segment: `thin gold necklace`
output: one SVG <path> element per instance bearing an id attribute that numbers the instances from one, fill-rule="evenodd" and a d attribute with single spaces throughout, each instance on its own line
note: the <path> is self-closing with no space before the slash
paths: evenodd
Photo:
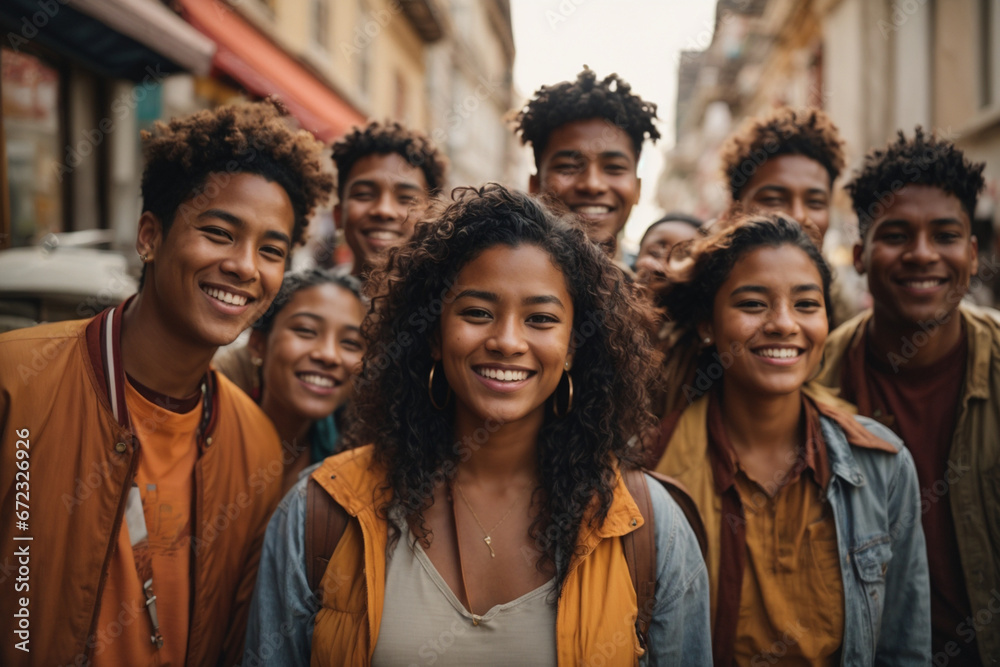
<path id="1" fill-rule="evenodd" d="M 487 531 L 469 502 L 460 485 L 456 479 L 455 484 L 463 501 L 470 511 L 474 519 L 484 534 L 483 540 L 489 549 L 491 554 L 491 558 L 495 558 L 495 552 L 492 546 L 492 540 L 491 535 L 503 522 L 512 512 L 517 505 L 520 499 L 518 498 L 501 518 L 493 527 L 491 530 Z"/>

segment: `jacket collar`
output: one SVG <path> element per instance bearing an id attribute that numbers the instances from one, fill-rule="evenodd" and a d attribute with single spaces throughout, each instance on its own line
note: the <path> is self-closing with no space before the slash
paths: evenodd
<path id="1" fill-rule="evenodd" d="M 133 295 L 121 304 L 103 311 L 88 323 L 85 335 L 89 360 L 103 397 L 108 403 L 114 417 L 121 427 L 131 429 L 130 418 L 125 397 L 127 380 L 121 355 L 121 335 L 123 315 L 137 296 Z M 211 437 L 217 424 L 218 412 L 218 395 L 214 371 L 208 370 L 203 385 L 203 412 L 198 441 L 200 448 L 211 443 Z"/>

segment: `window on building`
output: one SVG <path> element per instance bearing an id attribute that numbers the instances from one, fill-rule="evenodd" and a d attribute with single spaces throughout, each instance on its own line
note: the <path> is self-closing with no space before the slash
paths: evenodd
<path id="1" fill-rule="evenodd" d="M 323 50 L 327 50 L 329 42 L 329 9 L 328 0 L 310 0 L 310 33 L 313 44 Z"/>
<path id="2" fill-rule="evenodd" d="M 46 234 L 64 231 L 64 176 L 66 171 L 61 150 L 65 130 L 60 112 L 61 80 L 60 70 L 37 56 L 4 48 L 0 53 L 2 112 L 7 182 L 0 185 L 5 189 L 9 212 L 7 227 L 0 232 L 6 236 L 0 240 L 0 247 L 27 245 Z"/>
<path id="3" fill-rule="evenodd" d="M 980 107 L 1000 106 L 1000 0 L 979 0 L 980 17 Z"/>

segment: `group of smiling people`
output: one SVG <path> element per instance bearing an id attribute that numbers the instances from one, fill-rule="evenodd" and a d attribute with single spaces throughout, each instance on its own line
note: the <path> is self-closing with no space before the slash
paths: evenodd
<path id="1" fill-rule="evenodd" d="M 63 437 L 61 460 L 42 422 L 77 419 L 60 405 L 86 396 L 47 397 L 45 377 L 10 378 L 39 340 L 61 340 L 54 365 L 63 380 L 92 372 L 72 359 L 111 350 L 96 375 L 121 380 L 129 390 L 119 403 L 111 381 L 100 384 L 102 404 L 159 407 L 148 420 L 119 423 L 131 475 L 109 476 L 104 510 L 82 498 L 80 515 L 105 517 L 110 562 L 90 564 L 94 590 L 76 594 L 72 641 L 35 647 L 61 664 L 77 654 L 96 664 L 402 665 L 461 664 L 546 665 L 986 665 L 1000 658 L 1000 316 L 962 303 L 979 264 L 972 224 L 984 172 L 950 143 L 918 130 L 870 153 L 847 188 L 860 224 L 854 266 L 868 276 L 873 308 L 836 328 L 831 270 L 821 252 L 835 182 L 846 163 L 836 129 L 822 111 L 781 109 L 740 129 L 721 155 L 734 205 L 704 231 L 682 222 L 682 239 L 663 233 L 634 271 L 618 260 L 617 240 L 640 191 L 636 168 L 644 141 L 657 138 L 655 109 L 618 77 L 583 71 L 575 80 L 541 88 L 516 116 L 517 131 L 536 157 L 528 193 L 493 184 L 441 196 L 445 163 L 426 138 L 392 123 L 374 123 L 338 141 L 335 218 L 354 254 L 354 277 L 320 269 L 279 277 L 308 214 L 335 185 L 319 168 L 317 143 L 282 127 L 277 109 L 266 103 L 211 111 L 159 126 L 149 138 L 137 248 L 144 264 L 143 287 L 134 299 L 73 329 L 54 324 L 0 337 L 4 461 L 14 461 L 14 422 L 36 428 L 31 461 L 47 531 L 70 530 L 58 485 L 96 456 Z M 147 521 L 149 547 L 130 538 L 122 493 L 136 480 L 141 513 L 154 518 L 164 469 L 193 500 L 173 511 L 191 522 Z M 120 637 L 107 632 L 122 604 L 151 599 L 137 554 L 149 548 L 159 616 L 139 614 Z M 84 575 L 84 566 L 51 561 L 51 578 L 33 597 L 36 617 L 54 618 L 59 599 L 48 588 Z M 219 356 L 215 372 L 210 358 L 252 324 L 248 345 Z M 4 664 L 22 664 L 24 656 L 4 646 Z M 163 174 L 186 179 L 162 195 Z M 4 510 L 14 493 L 3 472 Z M 34 638 L 56 632 L 41 621 Z"/>

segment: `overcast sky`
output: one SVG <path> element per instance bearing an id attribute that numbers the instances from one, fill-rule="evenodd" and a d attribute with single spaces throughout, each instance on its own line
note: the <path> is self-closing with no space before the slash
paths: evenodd
<path id="1" fill-rule="evenodd" d="M 663 163 L 662 152 L 674 144 L 673 129 L 679 55 L 681 50 L 706 48 L 712 38 L 716 0 L 510 0 L 516 51 L 514 81 L 518 92 L 525 98 L 542 85 L 573 79 L 586 63 L 601 78 L 615 71 L 633 86 L 633 91 L 646 100 L 657 103 L 662 138 L 654 147 L 647 142 L 638 167 L 643 186 L 641 202 L 633 211 L 626 229 L 626 238 L 637 241 L 646 227 L 663 212 L 654 204 L 655 185 Z"/>

